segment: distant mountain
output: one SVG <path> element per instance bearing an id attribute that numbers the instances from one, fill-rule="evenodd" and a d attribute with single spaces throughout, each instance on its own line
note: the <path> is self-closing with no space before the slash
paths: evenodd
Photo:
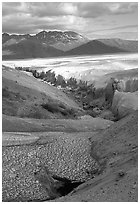
<path id="1" fill-rule="evenodd" d="M 10 39 L 10 35 L 7 33 L 3 33 L 2 36 L 2 44 L 6 42 L 6 41 Z"/>
<path id="2" fill-rule="evenodd" d="M 130 32 L 122 31 L 124 32 L 119 32 L 110 34 L 108 38 L 118 38 L 128 40 L 138 40 L 138 32 L 132 31 L 134 32 Z"/>
<path id="3" fill-rule="evenodd" d="M 43 31 L 35 35 L 26 34 L 24 35 L 16 35 L 14 34 L 10 35 L 7 33 L 3 33 L 2 38 L 2 49 L 3 59 L 17 59 L 24 58 L 53 57 L 58 56 L 77 55 L 85 55 L 104 54 L 108 53 L 131 52 L 138 52 L 138 45 L 137 41 L 126 40 L 116 39 L 105 39 L 93 40 L 89 41 L 88 39 L 81 35 L 71 31 L 64 31 L 66 32 L 58 31 Z"/>
<path id="4" fill-rule="evenodd" d="M 136 45 L 138 43 L 132 41 L 122 40 L 118 41 L 118 42 L 111 39 L 111 40 L 106 39 L 108 40 L 103 39 L 105 40 L 93 40 L 85 44 L 66 52 L 65 54 L 68 55 L 82 55 L 101 54 L 110 53 L 127 52 L 131 52 L 130 47 L 134 44 Z M 132 48 L 132 52 L 134 52 L 133 46 Z M 118 43 L 119 42 L 121 43 Z M 128 48 L 130 49 L 127 49 Z"/>
<path id="5" fill-rule="evenodd" d="M 93 40 L 85 44 L 66 52 L 65 54 L 68 55 L 81 55 L 102 54 L 111 53 L 128 52 L 138 52 L 138 42 L 136 41 L 127 40 L 115 39 L 100 39 L 98 40 Z"/>
<path id="6" fill-rule="evenodd" d="M 49 45 L 61 50 L 66 51 L 79 46 L 83 44 L 88 42 L 89 40 L 81 35 L 76 33 L 77 32 L 69 31 L 64 31 L 66 32 L 58 31 L 51 31 L 45 32 L 47 31 L 43 31 L 37 34 L 38 35 L 33 36 L 33 38 L 40 41 L 41 42 L 46 43 L 44 44 Z"/>
<path id="7" fill-rule="evenodd" d="M 66 32 L 58 31 L 42 31 L 35 35 L 28 35 L 30 34 L 22 35 L 10 35 L 6 33 L 5 32 L 2 36 L 2 42 L 4 43 L 12 39 L 16 40 L 20 40 L 24 38 L 25 39 L 27 40 L 28 39 L 35 41 L 37 41 L 44 44 L 48 46 L 52 46 L 55 48 L 59 49 L 63 51 L 66 51 L 88 42 L 89 40 L 81 35 L 76 33 L 77 32 L 69 31 L 64 31 Z"/>
<path id="8" fill-rule="evenodd" d="M 138 32 L 129 32 L 124 31 L 120 32 L 117 32 L 109 34 L 99 34 L 93 33 L 91 38 L 90 36 L 90 39 L 94 40 L 94 39 L 98 40 L 96 39 L 113 39 L 117 38 L 115 39 L 130 40 L 136 40 L 137 42 L 138 38 Z"/>
<path id="9" fill-rule="evenodd" d="M 52 57 L 59 56 L 63 55 L 63 51 L 57 49 L 53 47 L 45 45 L 37 41 L 32 40 L 28 39 L 29 40 L 25 39 L 20 40 L 10 39 L 10 40 L 5 42 L 3 46 L 3 59 L 17 59 L 34 58 L 39 58 Z"/>
<path id="10" fill-rule="evenodd" d="M 109 45 L 109 46 L 118 48 L 126 51 L 133 52 L 138 52 L 138 42 L 134 40 L 126 40 L 115 38 L 111 38 L 113 39 L 98 39 L 98 41 L 99 41 L 105 44 L 105 45 Z"/>

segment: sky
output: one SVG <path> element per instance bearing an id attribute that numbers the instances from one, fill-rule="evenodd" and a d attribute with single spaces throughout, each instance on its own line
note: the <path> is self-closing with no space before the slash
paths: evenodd
<path id="1" fill-rule="evenodd" d="M 2 32 L 12 33 L 19 34 L 35 34 L 43 30 L 63 30 L 61 31 L 69 30 L 74 31 L 81 34 L 90 39 L 101 38 L 106 38 L 115 37 L 131 39 L 137 39 L 138 25 L 138 2 L 2 2 Z"/>

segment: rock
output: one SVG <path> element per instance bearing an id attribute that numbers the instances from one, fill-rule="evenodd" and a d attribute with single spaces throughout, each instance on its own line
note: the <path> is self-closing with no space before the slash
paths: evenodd
<path id="1" fill-rule="evenodd" d="M 64 186 L 64 182 L 60 181 L 57 180 L 53 178 L 53 176 L 49 170 L 46 168 L 48 167 L 46 167 L 42 165 L 43 166 L 40 166 L 38 170 L 34 172 L 34 175 L 38 182 L 39 183 L 40 183 L 43 188 L 46 189 L 47 192 L 50 198 L 53 199 L 58 197 L 62 195 L 58 192 L 58 190 L 59 188 Z"/>
<path id="2" fill-rule="evenodd" d="M 116 91 L 115 92 L 112 105 L 112 111 L 115 115 L 119 119 L 124 117 L 130 113 L 136 110 L 138 110 L 138 92 L 132 92 L 134 93 L 127 92 L 129 93 L 124 92 L 120 92 Z"/>
<path id="3" fill-rule="evenodd" d="M 120 171 L 118 175 L 120 176 L 118 177 L 124 177 L 125 176 L 125 172 L 121 171 Z"/>
<path id="4" fill-rule="evenodd" d="M 107 85 L 105 89 L 105 101 L 109 103 L 110 104 L 112 104 L 112 102 L 115 90 L 117 89 L 118 80 L 117 80 L 113 78 L 111 78 Z"/>
<path id="5" fill-rule="evenodd" d="M 120 80 L 119 81 L 118 85 L 117 86 L 117 90 L 121 92 L 133 92 L 138 91 L 138 78 L 137 77 L 135 78 L 128 78 Z"/>
<path id="6" fill-rule="evenodd" d="M 97 107 L 95 108 L 93 108 L 93 112 L 97 115 L 101 113 L 101 110 Z"/>
<path id="7" fill-rule="evenodd" d="M 113 111 L 108 110 L 104 110 L 104 112 L 103 110 L 99 116 L 101 118 L 108 120 L 114 121 L 115 119 L 115 117 L 113 113 L 111 112 Z"/>
<path id="8" fill-rule="evenodd" d="M 89 115 L 85 115 L 84 116 L 80 116 L 77 118 L 83 120 L 87 120 L 91 119 L 92 121 L 93 117 Z"/>

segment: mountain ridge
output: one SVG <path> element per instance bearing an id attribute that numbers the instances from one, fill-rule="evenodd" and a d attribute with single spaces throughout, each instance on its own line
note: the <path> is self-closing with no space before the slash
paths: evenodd
<path id="1" fill-rule="evenodd" d="M 14 34 L 9 35 L 8 33 L 3 33 L 3 43 L 7 42 L 8 40 L 13 39 L 19 40 L 23 38 L 35 41 L 46 44 L 48 46 L 52 46 L 57 49 L 59 49 L 63 51 L 66 51 L 89 41 L 87 38 L 75 32 L 71 31 L 42 31 L 38 33 L 33 35 L 27 34 L 18 35 Z M 59 43 L 61 45 L 58 45 L 58 41 Z"/>
<path id="2" fill-rule="evenodd" d="M 91 54 L 89 55 L 99 54 L 116 53 L 127 52 L 138 52 L 138 42 L 133 40 L 124 40 L 115 38 L 109 39 L 98 39 L 90 40 L 87 38 L 75 32 L 71 31 L 42 31 L 34 35 L 26 34 L 20 35 L 4 33 L 2 35 L 2 43 L 3 55 L 3 59 L 14 59 L 35 58 L 42 57 L 40 58 L 53 57 L 61 56 L 78 55 L 84 55 Z"/>

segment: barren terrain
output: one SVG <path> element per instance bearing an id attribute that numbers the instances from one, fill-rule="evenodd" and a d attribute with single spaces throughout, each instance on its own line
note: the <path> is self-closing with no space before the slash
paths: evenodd
<path id="1" fill-rule="evenodd" d="M 137 178 L 138 174 L 137 164 L 138 160 L 138 140 L 137 136 L 138 132 L 137 116 L 137 112 L 134 113 L 119 121 L 114 124 L 108 129 L 98 134 L 91 136 L 92 146 L 91 155 L 98 160 L 103 168 L 101 174 L 90 180 L 80 186 L 69 195 L 58 199 L 55 201 L 64 202 L 84 202 L 82 201 L 89 202 L 138 202 L 138 182 Z"/>
<path id="2" fill-rule="evenodd" d="M 3 167 L 3 201 L 33 201 L 82 202 L 119 202 L 134 202 L 138 201 L 138 174 L 137 170 L 138 142 L 138 121 L 137 110 L 119 120 L 115 122 L 98 117 L 93 117 L 85 115 L 85 111 L 80 108 L 74 101 L 63 92 L 30 76 L 23 72 L 9 68 L 3 67 L 3 135 L 2 139 Z M 52 105 L 53 109 L 42 109 L 42 103 Z"/>

